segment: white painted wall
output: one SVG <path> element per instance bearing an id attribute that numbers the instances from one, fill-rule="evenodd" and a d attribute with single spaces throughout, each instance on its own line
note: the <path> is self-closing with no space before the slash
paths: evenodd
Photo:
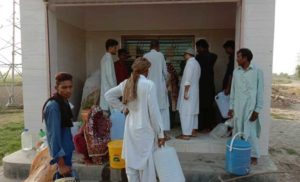
<path id="1" fill-rule="evenodd" d="M 52 93 L 56 91 L 54 89 L 55 83 L 55 74 L 58 72 L 67 72 L 73 75 L 73 92 L 72 96 L 70 100 L 75 107 L 73 111 L 76 115 L 79 110 L 80 105 L 83 86 L 84 82 L 86 79 L 86 71 L 85 48 L 85 31 L 74 26 L 68 24 L 64 22 L 58 20 L 56 23 L 57 29 L 57 36 L 56 44 L 51 46 L 55 47 L 57 56 L 55 56 L 55 52 L 52 54 L 54 55 L 51 59 L 51 68 L 54 68 L 51 72 L 51 76 L 52 88 L 51 87 Z"/>
<path id="2" fill-rule="evenodd" d="M 48 63 L 47 48 L 46 15 L 45 7 L 43 1 L 39 0 L 28 0 L 24 1 L 20 1 L 21 7 L 22 42 L 23 64 L 23 86 L 25 127 L 36 133 L 42 126 L 41 119 L 41 109 L 44 102 L 49 95 L 50 87 L 48 73 L 49 67 Z M 275 0 L 241 0 L 241 16 L 240 29 L 238 29 L 239 43 L 243 47 L 248 47 L 254 52 L 254 63 L 258 65 L 264 72 L 265 78 L 265 106 L 262 113 L 263 123 L 263 127 L 261 139 L 261 144 L 262 154 L 268 154 L 269 130 L 271 122 L 270 119 L 270 98 L 271 92 L 273 43 Z M 51 32 L 58 38 L 56 43 L 61 45 L 56 50 L 57 67 L 57 71 L 66 71 L 75 70 L 76 78 L 78 82 L 82 82 L 84 77 L 97 68 L 101 57 L 104 51 L 104 41 L 109 37 L 120 39 L 121 32 L 99 32 L 98 30 L 94 32 L 85 32 L 72 26 L 56 22 L 57 32 Z M 195 33 L 196 37 L 206 37 L 209 41 L 211 45 L 211 51 L 217 53 L 219 56 L 218 62 L 221 62 L 221 57 L 226 57 L 221 47 L 223 42 L 228 38 L 234 37 L 233 31 L 226 29 L 222 29 L 206 30 L 198 27 Z M 187 31 L 182 29 L 175 34 L 191 34 L 191 30 Z M 152 31 L 144 32 L 140 31 L 141 34 L 149 34 L 149 32 L 158 34 L 164 31 Z M 76 46 L 76 43 L 82 43 L 86 45 L 85 47 Z M 222 66 L 217 66 L 216 74 L 218 74 Z M 59 49 L 65 49 L 64 53 L 59 53 Z M 73 67 L 75 63 L 81 66 Z M 126 34 L 131 33 L 127 29 Z M 168 27 L 169 30 L 174 27 Z M 226 27 L 230 29 L 235 27 Z M 68 64 L 62 64 L 63 61 Z M 218 16 L 223 16 L 223 13 Z M 99 21 L 95 19 L 94 22 Z M 55 19 L 49 20 L 54 21 Z"/>
<path id="3" fill-rule="evenodd" d="M 37 136 L 37 133 L 42 126 L 42 107 L 44 102 L 47 98 L 49 93 L 48 64 L 47 47 L 46 18 L 46 12 L 45 7 L 43 1 L 39 0 L 28 0 L 24 1 L 20 1 L 21 26 L 22 28 L 21 34 L 22 36 L 22 52 L 23 74 L 23 87 L 24 109 L 24 113 L 25 127 L 29 129 L 33 134 Z"/>
<path id="4" fill-rule="evenodd" d="M 86 32 L 86 45 L 87 75 L 95 71 L 100 68 L 100 61 L 105 51 L 105 41 L 109 38 L 114 38 L 121 43 L 121 36 L 124 35 L 194 35 L 196 40 L 200 38 L 206 38 L 210 45 L 210 50 L 218 55 L 218 59 L 215 68 L 215 81 L 217 90 L 220 90 L 222 87 L 223 76 L 224 76 L 226 69 L 226 65 L 228 61 L 228 56 L 226 55 L 222 46 L 225 41 L 229 39 L 235 39 L 235 29 L 208 29 L 206 30 L 180 30 L 148 31 L 100 31 Z"/>
<path id="5" fill-rule="evenodd" d="M 261 149 L 262 155 L 268 155 L 269 133 L 271 122 L 270 111 L 271 97 L 272 75 L 273 49 L 274 31 L 275 9 L 275 0 L 243 0 L 241 4 L 241 36 L 240 41 L 241 47 L 246 47 L 252 50 L 254 56 L 253 61 L 257 66 L 263 70 L 264 76 L 265 85 L 264 98 L 264 107 L 261 113 L 262 121 L 262 131 L 260 139 Z"/>
<path id="6" fill-rule="evenodd" d="M 49 39 L 50 49 L 50 71 L 51 93 L 55 93 L 55 74 L 59 72 L 70 72 L 73 76 L 73 94 L 70 100 L 74 105 L 75 107 L 73 111 L 76 116 L 80 105 L 83 85 L 86 78 L 86 71 L 85 48 L 85 31 L 75 26 L 69 24 L 57 19 L 56 14 L 51 11 L 48 12 L 49 20 L 49 33 L 50 41 Z"/>
<path id="7" fill-rule="evenodd" d="M 125 5 L 103 6 L 64 7 L 55 7 L 55 12 L 58 18 L 75 26 L 80 27 L 88 31 L 113 31 L 118 30 L 122 31 L 129 30 L 167 30 L 206 29 L 229 29 L 235 27 L 235 11 L 236 13 L 235 3 L 199 3 L 197 4 L 184 4 L 146 5 Z"/>

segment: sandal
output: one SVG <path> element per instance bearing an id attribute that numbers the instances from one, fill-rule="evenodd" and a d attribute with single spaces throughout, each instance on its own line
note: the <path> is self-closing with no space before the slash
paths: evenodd
<path id="1" fill-rule="evenodd" d="M 186 140 L 190 140 L 190 136 L 184 135 L 180 135 L 175 138 L 177 139 Z"/>
<path id="2" fill-rule="evenodd" d="M 193 131 L 191 137 L 197 137 L 198 136 L 198 132 L 197 131 Z"/>
<path id="3" fill-rule="evenodd" d="M 171 137 L 167 135 L 166 135 L 165 134 L 165 139 L 164 137 L 165 141 L 167 141 L 171 139 Z"/>

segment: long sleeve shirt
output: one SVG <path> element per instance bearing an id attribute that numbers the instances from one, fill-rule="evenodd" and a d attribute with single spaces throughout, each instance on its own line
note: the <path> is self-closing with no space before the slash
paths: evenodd
<path id="1" fill-rule="evenodd" d="M 111 54 L 107 52 L 102 58 L 101 61 L 101 82 L 100 101 L 100 107 L 104 110 L 109 110 L 109 108 L 108 104 L 104 98 L 104 94 L 110 89 L 116 86 L 117 86 L 116 76 L 115 71 L 113 59 Z"/>
<path id="2" fill-rule="evenodd" d="M 66 156 L 72 154 L 73 150 L 74 150 L 74 146 L 72 138 L 71 129 L 67 127 L 62 127 L 61 120 L 61 116 L 59 104 L 55 101 L 49 101 L 46 106 L 44 110 L 44 118 L 46 126 L 47 136 L 47 140 L 49 147 L 50 154 L 53 159 L 51 162 L 52 164 L 58 161 L 58 158 Z"/>
<path id="3" fill-rule="evenodd" d="M 159 52 L 154 49 L 152 49 L 152 50 L 144 55 L 144 58 L 148 59 L 151 64 L 147 78 L 152 81 L 153 81 L 156 87 L 157 98 L 160 110 L 161 109 L 165 109 L 169 108 L 168 92 L 167 89 L 166 85 L 167 75 L 168 75 L 166 62 L 164 56 L 161 52 Z"/>
<path id="4" fill-rule="evenodd" d="M 184 71 L 183 76 L 181 82 L 178 100 L 177 106 L 177 110 L 182 114 L 190 115 L 194 115 L 199 113 L 199 81 L 201 74 L 201 68 L 199 64 L 195 59 L 196 58 L 190 58 L 187 62 Z M 186 86 L 190 86 L 189 93 L 188 92 L 189 98 L 188 100 L 184 99 L 184 95 L 185 89 Z"/>
<path id="5" fill-rule="evenodd" d="M 144 169 L 150 156 L 153 153 L 154 149 L 157 145 L 156 138 L 164 138 L 163 128 L 163 124 L 161 115 L 156 98 L 156 91 L 155 84 L 141 75 L 138 81 L 137 88 L 137 99 L 128 103 L 126 106 L 127 109 L 128 107 L 129 113 L 126 118 L 123 145 L 122 155 L 125 160 L 127 166 L 139 170 Z M 105 95 L 105 97 L 109 104 L 114 108 L 120 108 L 125 107 L 120 101 L 119 97 L 123 96 L 124 90 L 127 80 L 126 80 L 117 86 L 108 91 Z"/>
<path id="6" fill-rule="evenodd" d="M 254 111 L 260 113 L 263 107 L 264 85 L 263 72 L 251 64 L 246 70 L 240 67 L 234 70 L 231 89 L 230 98 L 230 109 L 234 110 L 234 127 L 236 131 L 241 132 L 249 133 L 249 128 L 247 124 L 249 124 L 249 120 L 253 112 Z M 258 120 L 256 129 L 257 133 L 258 137 L 260 133 L 260 119 L 258 117 Z"/>

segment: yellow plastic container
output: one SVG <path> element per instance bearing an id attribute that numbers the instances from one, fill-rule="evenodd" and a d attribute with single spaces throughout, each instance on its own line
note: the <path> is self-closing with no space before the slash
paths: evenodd
<path id="1" fill-rule="evenodd" d="M 109 157 L 110 167 L 116 169 L 121 169 L 125 168 L 125 161 L 121 158 L 122 152 L 123 140 L 115 140 L 108 143 L 109 154 Z"/>

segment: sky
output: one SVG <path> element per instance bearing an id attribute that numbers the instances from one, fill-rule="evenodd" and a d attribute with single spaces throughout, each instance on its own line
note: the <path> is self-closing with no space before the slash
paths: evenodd
<path id="1" fill-rule="evenodd" d="M 297 63 L 297 54 L 300 58 L 300 0 L 276 0 L 275 19 L 275 28 L 274 43 L 273 66 L 273 73 L 285 73 L 294 74 L 297 64 L 300 64 L 300 62 Z"/>
<path id="2" fill-rule="evenodd" d="M 298 63 L 297 62 L 297 54 L 300 58 L 300 5 L 300 0 L 276 0 L 275 19 L 274 47 L 273 54 L 274 52 L 273 61 L 273 73 L 284 73 L 293 74 Z M 0 70 L 2 72 L 8 71 L 8 67 L 2 65 L 1 61 L 8 63 L 11 58 L 11 49 L 7 48 L 1 51 L 1 48 L 5 47 L 8 44 L 3 40 L 11 41 L 12 28 L 11 24 L 12 8 L 12 0 L 0 0 Z M 16 34 L 17 43 L 20 43 L 20 31 L 17 31 Z M 21 63 L 21 56 L 18 55 L 16 59 L 16 63 Z M 17 17 L 19 17 L 19 9 L 17 12 Z"/>
<path id="3" fill-rule="evenodd" d="M 0 70 L 3 74 L 7 72 L 9 68 L 9 66 L 3 64 L 5 64 L 10 63 L 12 58 L 12 47 L 8 45 L 13 42 L 12 41 L 12 27 L 13 29 L 12 22 L 13 2 L 13 0 L 0 0 Z M 19 49 L 20 47 L 20 40 L 21 42 L 20 30 L 16 29 L 16 44 Z M 20 26 L 19 15 L 19 7 L 17 4 L 16 9 L 16 16 L 19 20 L 16 20 L 18 26 Z M 21 57 L 18 53 L 15 57 L 15 63 L 20 65 L 21 61 Z M 21 73 L 21 66 L 18 66 L 18 69 Z M 21 49 L 17 51 L 21 53 Z M 16 0 L 17 2 L 20 0 Z"/>

